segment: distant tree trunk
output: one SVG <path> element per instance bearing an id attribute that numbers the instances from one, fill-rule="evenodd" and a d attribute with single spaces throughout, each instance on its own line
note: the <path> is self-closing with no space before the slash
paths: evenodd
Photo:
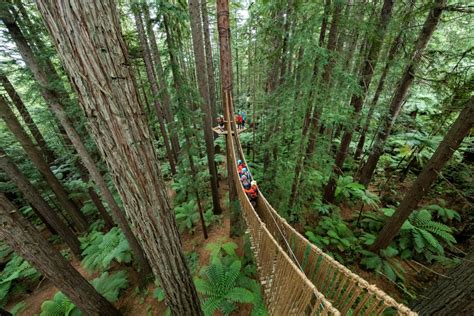
<path id="1" fill-rule="evenodd" d="M 201 0 L 201 10 L 204 39 L 206 55 L 207 77 L 209 92 L 209 103 L 213 119 L 213 123 L 217 119 L 216 96 L 216 83 L 214 74 L 214 70 L 212 49 L 210 37 L 209 23 L 208 16 L 207 4 L 207 0 Z"/>
<path id="2" fill-rule="evenodd" d="M 351 98 L 351 104 L 354 109 L 351 120 L 353 122 L 357 122 L 359 118 L 359 114 L 361 110 L 373 76 L 374 71 L 378 62 L 378 58 L 382 45 L 386 29 L 391 17 L 393 5 L 393 0 L 385 0 L 381 12 L 377 25 L 375 27 L 376 34 L 372 36 L 369 45 L 368 55 L 363 64 L 361 69 L 358 83 L 362 93 L 358 92 L 353 94 Z M 342 170 L 345 159 L 347 155 L 352 138 L 353 128 L 350 127 L 345 129 L 344 133 L 341 140 L 340 146 L 335 158 L 335 162 L 333 168 L 333 172 L 324 190 L 324 200 L 330 203 L 334 202 L 334 197 L 337 179 L 335 175 L 339 176 L 342 175 Z"/>
<path id="3" fill-rule="evenodd" d="M 369 110 L 363 127 L 362 128 L 354 157 L 356 159 L 360 159 L 361 154 L 362 154 L 367 132 L 369 128 L 371 119 L 385 84 L 386 77 L 397 53 L 401 40 L 402 34 L 401 31 L 392 43 L 386 62 L 378 83 L 376 90 L 372 99 L 370 103 Z"/>
<path id="4" fill-rule="evenodd" d="M 208 165 L 210 177 L 212 198 L 215 214 L 221 214 L 222 212 L 220 205 L 220 201 L 218 189 L 218 184 L 217 171 L 214 158 L 215 154 L 213 133 L 212 128 L 212 115 L 210 107 L 208 103 L 209 97 L 209 92 L 207 82 L 206 62 L 205 57 L 203 41 L 203 35 L 201 23 L 200 5 L 198 0 L 189 0 L 189 10 L 191 21 L 191 30 L 195 61 L 197 80 L 201 98 L 202 98 L 201 104 L 203 128 L 206 147 Z"/>
<path id="5" fill-rule="evenodd" d="M 420 201 L 428 192 L 431 186 L 438 177 L 439 173 L 445 164 L 451 157 L 458 148 L 464 138 L 470 131 L 474 124 L 474 97 L 471 97 L 467 104 L 449 130 L 433 155 L 404 197 L 394 214 L 387 221 L 371 248 L 376 251 L 387 247 L 399 231 L 405 221 L 417 206 Z"/>
<path id="6" fill-rule="evenodd" d="M 64 209 L 71 217 L 75 224 L 76 228 L 80 231 L 86 231 L 88 226 L 87 222 L 84 216 L 72 201 L 69 199 L 68 194 L 59 181 L 54 175 L 50 169 L 42 154 L 35 146 L 30 138 L 24 130 L 14 114 L 11 110 L 4 97 L 0 96 L 0 115 L 5 122 L 7 126 L 14 135 L 36 167 L 44 177 L 46 181 L 53 191 L 59 202 Z"/>
<path id="7" fill-rule="evenodd" d="M 335 5 L 330 28 L 328 40 L 327 49 L 330 55 L 328 63 L 325 65 L 324 70 L 322 77 L 322 86 L 321 90 L 324 91 L 324 87 L 328 86 L 331 80 L 332 72 L 337 60 L 335 55 L 337 43 L 337 38 L 339 30 L 339 25 L 342 9 L 342 2 L 336 2 Z M 309 124 L 309 129 L 308 144 L 306 148 L 305 160 L 309 160 L 314 151 L 316 147 L 316 137 L 318 130 L 318 126 L 320 117 L 322 113 L 322 109 L 319 105 L 314 105 L 311 117 Z"/>
<path id="8" fill-rule="evenodd" d="M 441 277 L 418 297 L 421 297 L 411 305 L 412 309 L 422 315 L 470 315 L 474 309 L 474 256 L 474 250 L 471 250 L 469 254 L 466 258 L 462 259 L 462 263 L 447 272 L 447 278 Z"/>
<path id="9" fill-rule="evenodd" d="M 96 207 L 98 211 L 100 216 L 104 221 L 105 227 L 107 230 L 111 229 L 114 225 L 113 219 L 111 218 L 97 193 L 95 192 L 93 187 L 89 183 L 89 178 L 90 180 L 89 174 L 84 164 L 79 164 L 79 171 L 82 181 L 87 185 L 87 189 L 92 202 Z M 78 141 L 82 141 L 79 138 Z"/>
<path id="10" fill-rule="evenodd" d="M 84 165 L 78 164 L 78 168 L 82 171 L 82 176 L 88 177 L 87 173 L 83 171 L 84 166 L 90 174 L 93 180 L 98 186 L 100 190 L 112 211 L 117 222 L 124 233 L 138 264 L 141 268 L 143 277 L 151 274 L 151 269 L 135 237 L 129 227 L 126 219 L 119 207 L 91 156 L 85 146 L 71 121 L 68 117 L 64 109 L 57 92 L 48 88 L 52 85 L 48 80 L 48 73 L 46 69 L 42 67 L 40 61 L 34 56 L 33 52 L 20 33 L 15 31 L 15 38 L 24 59 L 27 64 L 42 88 L 42 93 L 46 101 L 60 123 L 66 133 L 67 139 L 76 150 Z M 88 194 L 97 206 L 100 199 L 91 187 Z M 110 218 L 106 212 L 102 214 L 106 221 Z M 102 209 L 98 206 L 99 211 L 104 212 L 103 204 Z M 53 74 L 51 69 L 49 75 Z M 16 30 L 11 26 L 11 30 Z"/>
<path id="11" fill-rule="evenodd" d="M 31 204 L 32 208 L 42 216 L 45 220 L 58 234 L 69 247 L 74 255 L 79 259 L 81 255 L 80 242 L 73 232 L 69 227 L 48 204 L 43 198 L 39 192 L 6 154 L 3 150 L 0 149 L 0 167 L 23 194 L 26 200 Z"/>
<path id="12" fill-rule="evenodd" d="M 0 73 L 0 81 L 2 85 L 13 102 L 13 104 L 21 115 L 23 120 L 26 124 L 36 142 L 44 154 L 45 158 L 50 165 L 56 158 L 53 152 L 48 146 L 37 126 L 31 117 L 26 107 L 18 94 L 15 90 L 13 86 L 5 75 Z"/>
<path id="13" fill-rule="evenodd" d="M 123 202 L 125 210 L 140 241 L 155 275 L 159 278 L 165 293 L 166 302 L 174 315 L 202 315 L 198 297 L 182 250 L 174 214 L 170 206 L 161 172 L 150 136 L 150 131 L 138 97 L 138 93 L 128 57 L 127 49 L 120 32 L 119 15 L 115 1 L 92 1 L 86 7 L 82 2 L 68 1 L 38 0 L 37 4 L 62 61 L 80 98 L 82 107 L 87 117 L 91 131 L 103 158 L 107 164 Z"/>
<path id="14" fill-rule="evenodd" d="M 306 109 L 303 125 L 301 141 L 297 157 L 297 161 L 295 166 L 294 177 L 292 183 L 290 196 L 288 206 L 290 210 L 294 207 L 297 197 L 298 188 L 300 183 L 301 173 L 303 169 L 305 158 L 306 158 L 304 154 L 305 150 L 306 141 L 306 137 L 310 128 L 310 123 L 314 123 L 311 115 L 312 113 L 313 102 L 312 99 L 316 89 L 312 89 L 309 96 L 308 101 L 309 104 Z M 327 24 L 330 8 L 330 0 L 325 0 L 323 17 L 319 37 L 319 47 L 323 47 L 326 34 Z M 313 84 L 316 85 L 318 78 L 318 73 L 319 71 L 318 66 L 319 62 L 317 58 L 314 62 L 313 70 L 312 79 Z M 315 119 L 319 121 L 319 118 L 316 117 Z M 316 125 L 318 124 L 316 121 Z"/>
<path id="15" fill-rule="evenodd" d="M 44 239 L 41 235 L 21 214 L 3 194 L 0 194 L 0 239 L 5 241 L 11 248 L 31 264 L 35 268 L 48 279 L 61 291 L 84 313 L 88 315 L 120 315 L 120 313 L 115 307 L 96 291 L 92 285 L 75 269 L 71 265 L 61 254 Z"/>
<path id="16" fill-rule="evenodd" d="M 165 115 L 168 125 L 168 129 L 170 136 L 171 142 L 173 149 L 173 154 L 177 164 L 179 160 L 179 153 L 180 149 L 178 135 L 178 130 L 175 124 L 171 108 L 171 99 L 168 90 L 167 83 L 166 83 L 162 64 L 161 59 L 161 55 L 160 51 L 158 47 L 156 37 L 153 28 L 148 5 L 144 2 L 143 9 L 147 33 L 150 41 L 151 53 L 155 67 L 157 77 L 158 77 L 160 88 L 160 94 L 162 98 L 163 102 L 162 102 Z"/>
<path id="17" fill-rule="evenodd" d="M 235 121 L 232 125 L 233 119 L 233 111 L 231 102 L 232 98 L 232 65 L 231 44 L 229 20 L 229 7 L 228 0 L 217 0 L 216 5 L 216 10 L 218 19 L 217 23 L 219 36 L 220 60 L 220 71 L 222 102 L 223 110 L 225 119 L 235 130 Z M 230 217 L 231 223 L 231 236 L 237 236 L 241 234 L 242 218 L 241 214 L 238 211 L 237 189 L 234 183 L 234 167 L 230 162 L 230 153 L 233 149 L 228 141 L 226 141 L 227 163 L 227 178 L 229 190 L 229 203 L 231 211 Z"/>
<path id="18" fill-rule="evenodd" d="M 176 171 L 175 155 L 174 155 L 171 147 L 165 122 L 165 114 L 162 106 L 160 102 L 160 96 L 158 84 L 155 75 L 153 63 L 149 46 L 145 34 L 142 16 L 138 7 L 134 5 L 132 10 L 133 12 L 141 46 L 147 77 L 151 87 L 153 98 L 161 133 L 171 171 L 174 175 Z"/>
<path id="19" fill-rule="evenodd" d="M 397 118 L 409 88 L 414 78 L 415 73 L 424 51 L 440 19 L 446 0 L 441 0 L 436 2 L 429 12 L 427 18 L 419 35 L 414 48 L 411 54 L 411 58 L 406 66 L 401 78 L 398 83 L 396 90 L 392 98 L 389 108 L 389 113 L 382 119 L 380 131 L 377 133 L 372 151 L 358 176 L 359 182 L 364 185 L 368 186 L 380 157 L 383 153 L 385 144 L 390 134 L 392 128 Z"/>

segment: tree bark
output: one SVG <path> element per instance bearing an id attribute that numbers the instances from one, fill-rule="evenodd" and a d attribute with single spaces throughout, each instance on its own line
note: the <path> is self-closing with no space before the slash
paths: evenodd
<path id="1" fill-rule="evenodd" d="M 420 201 L 428 192 L 430 187 L 438 177 L 439 172 L 457 149 L 474 124 L 474 97 L 471 97 L 467 104 L 449 130 L 433 155 L 404 197 L 394 214 L 388 219 L 371 248 L 376 251 L 387 247 L 399 231 L 405 221 L 417 206 Z"/>
<path id="2" fill-rule="evenodd" d="M 351 98 L 351 104 L 354 109 L 351 120 L 353 122 L 357 122 L 366 96 L 378 61 L 378 57 L 382 46 L 386 29 L 391 17 L 393 5 L 393 0 L 385 0 L 381 12 L 377 25 L 375 27 L 376 34 L 372 36 L 369 45 L 369 50 L 368 55 L 361 68 L 360 75 L 358 81 L 359 86 L 362 92 L 354 93 Z M 340 146 L 335 158 L 335 162 L 333 168 L 333 172 L 324 190 L 324 200 L 330 203 L 334 202 L 336 183 L 336 178 L 334 174 L 338 176 L 342 175 L 342 170 L 345 159 L 347 155 L 352 138 L 353 128 L 345 128 L 345 130 L 341 140 Z"/>
<path id="3" fill-rule="evenodd" d="M 396 55 L 401 42 L 402 33 L 400 32 L 393 42 L 392 42 L 386 62 L 378 83 L 376 90 L 372 99 L 370 103 L 369 110 L 363 127 L 360 133 L 360 137 L 358 143 L 354 158 L 359 160 L 362 154 L 365 142 L 367 132 L 369 128 L 372 117 L 379 99 L 384 87 L 386 78 L 387 75 Z"/>
<path id="4" fill-rule="evenodd" d="M 213 119 L 213 123 L 217 119 L 216 96 L 216 83 L 214 73 L 213 56 L 212 51 L 212 47 L 210 37 L 209 23 L 208 16 L 207 4 L 207 0 L 201 0 L 201 10 L 204 38 L 206 57 L 207 75 L 207 79 L 209 91 L 209 99 L 208 103 L 210 106 Z"/>
<path id="5" fill-rule="evenodd" d="M 10 247 L 27 261 L 42 274 L 47 278 L 73 302 L 82 312 L 88 315 L 120 315 L 120 313 L 115 307 L 96 291 L 92 285 L 76 270 L 65 260 L 61 254 L 44 239 L 41 235 L 20 213 L 3 194 L 0 194 L 0 239 L 4 240 Z"/>
<path id="6" fill-rule="evenodd" d="M 442 277 L 420 295 L 420 299 L 415 302 L 411 305 L 412 309 L 422 315 L 470 315 L 474 309 L 474 250 L 471 250 L 469 254 L 466 258 L 462 259 L 462 263 L 450 270 L 447 274 L 447 278 Z"/>
<path id="7" fill-rule="evenodd" d="M 53 152 L 48 146 L 43 136 L 39 130 L 37 126 L 31 117 L 30 114 L 22 100 L 8 79 L 4 74 L 0 73 L 0 82 L 12 101 L 14 105 L 20 114 L 23 120 L 30 131 L 33 137 L 43 153 L 45 158 L 50 165 L 56 158 Z"/>
<path id="8" fill-rule="evenodd" d="M 222 212 L 220 205 L 220 201 L 218 189 L 218 184 L 217 171 L 214 158 L 215 152 L 214 145 L 214 141 L 212 129 L 212 115 L 210 107 L 208 103 L 209 99 L 209 92 L 207 82 L 206 64 L 203 41 L 203 35 L 201 21 L 200 5 L 199 0 L 189 0 L 189 10 L 191 21 L 191 30 L 194 53 L 197 79 L 201 98 L 200 102 L 202 113 L 202 121 L 206 146 L 208 166 L 209 170 L 211 186 L 211 190 L 214 209 L 214 214 L 221 214 Z"/>
<path id="9" fill-rule="evenodd" d="M 232 130 L 236 130 L 233 114 L 232 101 L 232 63 L 231 46 L 229 14 L 229 5 L 228 0 L 217 0 L 216 5 L 217 20 L 219 38 L 220 60 L 220 76 L 222 101 L 224 117 L 231 127 Z M 230 153 L 233 149 L 226 139 L 227 165 L 227 178 L 229 190 L 229 197 L 231 228 L 230 236 L 237 236 L 241 234 L 242 217 L 238 210 L 237 189 L 233 181 L 234 173 L 234 167 L 230 163 Z"/>
<path id="10" fill-rule="evenodd" d="M 154 70 L 153 62 L 152 62 L 150 49 L 146 37 L 142 17 L 138 7 L 134 6 L 133 11 L 135 21 L 139 37 L 140 45 L 142 49 L 143 58 L 145 63 L 145 69 L 152 91 L 153 101 L 156 111 L 162 137 L 171 171 L 174 175 L 176 172 L 175 156 L 173 154 L 166 128 L 164 111 L 159 99 L 160 99 L 159 89 Z"/>
<path id="11" fill-rule="evenodd" d="M 308 99 L 309 104 L 306 109 L 303 125 L 301 141 L 298 153 L 291 190 L 288 207 L 291 210 L 295 205 L 300 182 L 301 174 L 306 156 L 304 155 L 306 142 L 306 137 L 310 128 L 310 123 L 314 123 L 311 116 L 313 106 L 313 96 L 315 92 L 315 87 L 310 92 Z M 319 47 L 323 47 L 325 39 L 330 8 L 330 0 L 325 0 L 324 10 L 319 37 Z M 313 85 L 316 86 L 318 79 L 318 73 L 319 71 L 318 66 L 319 62 L 317 57 L 314 62 L 312 78 Z M 319 121 L 319 118 L 314 118 L 318 121 Z"/>
<path id="12" fill-rule="evenodd" d="M 3 150 L 0 149 L 0 167 L 8 176 L 11 180 L 19 189 L 23 194 L 26 199 L 31 205 L 35 211 L 39 213 L 44 219 L 58 234 L 69 247 L 76 258 L 80 258 L 81 256 L 80 242 L 73 232 L 69 227 L 48 204 L 43 198 L 39 192 L 6 154 Z"/>
<path id="13" fill-rule="evenodd" d="M 22 35 L 13 26 L 10 28 L 14 31 L 16 42 L 25 61 L 42 87 L 42 93 L 48 105 L 63 128 L 66 134 L 66 138 L 76 150 L 84 165 L 79 164 L 78 169 L 85 167 L 94 181 L 98 186 L 101 192 L 112 211 L 116 220 L 123 232 L 128 242 L 144 278 L 151 273 L 151 269 L 145 256 L 139 244 L 131 230 L 126 219 L 104 180 L 93 159 L 87 150 L 73 124 L 67 115 L 65 111 L 58 92 L 49 88 L 52 84 L 49 82 L 48 75 L 54 75 L 53 68 L 48 72 L 34 55 L 33 52 Z M 100 202 L 100 199 L 91 187 L 88 189 L 92 200 L 96 199 L 94 203 Z M 88 178 L 87 174 L 83 172 L 82 175 Z M 97 208 L 102 212 L 106 209 Z M 60 80 L 56 74 L 56 80 Z M 107 211 L 103 215 L 107 217 Z"/>
<path id="14" fill-rule="evenodd" d="M 60 204 L 69 215 L 74 222 L 76 227 L 80 231 L 86 231 L 88 226 L 85 217 L 71 200 L 69 199 L 68 194 L 59 181 L 54 175 L 50 169 L 42 154 L 35 146 L 30 138 L 24 130 L 14 114 L 11 110 L 4 97 L 0 96 L 0 115 L 10 130 L 15 136 L 33 163 L 43 176 L 48 184 L 52 189 Z"/>
<path id="15" fill-rule="evenodd" d="M 392 128 L 397 118 L 408 91 L 413 81 L 415 73 L 417 69 L 423 53 L 440 19 L 446 0 L 438 0 L 430 10 L 413 49 L 410 60 L 406 66 L 401 78 L 398 83 L 396 90 L 390 104 L 388 115 L 383 118 L 380 130 L 376 136 L 373 148 L 366 162 L 359 173 L 358 178 L 360 183 L 367 186 L 371 180 L 377 164 L 380 157 L 383 153 L 385 144 L 390 134 Z"/>
<path id="16" fill-rule="evenodd" d="M 157 44 L 157 42 L 150 16 L 149 8 L 146 2 L 143 6 L 143 9 L 146 27 L 147 32 L 150 43 L 151 49 L 151 53 L 155 67 L 156 75 L 157 75 L 160 88 L 160 94 L 162 98 L 162 102 L 165 116 L 168 124 L 168 130 L 170 135 L 171 143 L 173 150 L 173 155 L 177 164 L 179 160 L 179 153 L 180 149 L 178 135 L 178 130 L 174 121 L 173 114 L 171 108 L 171 100 L 165 80 L 163 68 L 161 60 L 161 54 Z"/>
<path id="17" fill-rule="evenodd" d="M 125 210 L 148 258 L 156 277 L 158 277 L 165 292 L 165 300 L 174 315 L 202 315 L 198 297 L 182 250 L 174 214 L 170 206 L 161 172 L 154 149 L 149 128 L 139 100 L 135 80 L 133 76 L 126 46 L 120 32 L 120 22 L 116 1 L 91 1 L 87 4 L 81 2 L 69 1 L 37 0 L 38 7 L 73 85 L 79 96 L 81 106 L 88 119 L 92 134 L 109 169 L 123 202 Z"/>

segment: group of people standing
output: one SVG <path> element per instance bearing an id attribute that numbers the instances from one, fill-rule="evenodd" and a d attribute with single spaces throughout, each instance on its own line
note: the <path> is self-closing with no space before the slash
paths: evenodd
<path id="1" fill-rule="evenodd" d="M 234 117 L 237 128 L 238 129 L 244 129 L 245 127 L 245 123 L 247 119 L 247 115 L 246 111 L 240 111 L 234 115 L 236 116 Z M 217 117 L 217 120 L 218 126 L 221 131 L 224 131 L 225 127 L 225 120 L 222 114 Z"/>
<path id="2" fill-rule="evenodd" d="M 253 180 L 251 175 L 247 167 L 243 161 L 242 160 L 238 160 L 238 171 L 241 183 L 250 201 L 254 207 L 256 206 L 256 202 L 258 197 L 258 190 L 257 181 Z"/>
<path id="3" fill-rule="evenodd" d="M 235 115 L 235 121 L 237 125 L 237 129 L 244 129 L 245 127 L 245 123 L 247 118 L 247 114 L 246 111 L 241 111 Z"/>

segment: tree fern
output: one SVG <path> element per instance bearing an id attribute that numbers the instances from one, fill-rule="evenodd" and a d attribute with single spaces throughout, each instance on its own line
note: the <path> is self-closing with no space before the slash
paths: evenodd
<path id="1" fill-rule="evenodd" d="M 119 271 L 119 272 L 112 274 L 105 272 L 91 282 L 95 289 L 108 300 L 111 302 L 117 301 L 121 291 L 127 288 L 129 284 L 126 271 Z M 71 301 L 61 292 L 57 292 L 54 296 L 52 300 L 45 301 L 41 306 L 41 312 L 40 316 L 79 316 L 83 315 Z"/>
<path id="2" fill-rule="evenodd" d="M 132 255 L 128 243 L 123 234 L 118 227 L 113 227 L 106 235 L 101 232 L 92 232 L 86 237 L 81 239 L 84 259 L 82 260 L 82 264 L 88 271 L 105 270 L 109 269 L 112 262 L 113 261 L 128 263 L 132 261 Z"/>
<path id="3" fill-rule="evenodd" d="M 250 290 L 237 286 L 237 282 L 240 275 L 241 265 L 240 261 L 236 260 L 229 265 L 224 265 L 221 260 L 217 257 L 213 262 L 206 270 L 206 279 L 195 278 L 195 284 L 197 289 L 205 298 L 202 307 L 205 315 L 211 315 L 218 309 L 226 315 L 230 314 L 236 307 L 235 303 L 250 303 L 254 301 L 254 295 Z"/>

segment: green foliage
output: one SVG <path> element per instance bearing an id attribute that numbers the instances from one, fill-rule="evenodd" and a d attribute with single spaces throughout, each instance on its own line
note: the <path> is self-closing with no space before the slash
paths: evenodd
<path id="1" fill-rule="evenodd" d="M 91 282 L 95 289 L 110 302 L 114 302 L 118 300 L 120 292 L 128 287 L 127 271 L 120 271 L 111 275 L 107 272 L 102 273 L 99 277 L 95 279 Z M 54 296 L 52 300 L 45 301 L 41 306 L 41 312 L 40 316 L 55 316 L 60 315 L 79 316 L 83 315 L 71 301 L 61 292 L 57 292 Z"/>
<path id="2" fill-rule="evenodd" d="M 81 238 L 81 247 L 83 250 L 82 254 L 83 256 L 82 264 L 88 271 L 103 271 L 109 269 L 112 261 L 116 261 L 120 263 L 130 263 L 132 259 L 132 255 L 128 243 L 120 229 L 118 227 L 114 227 L 109 232 L 105 234 L 101 232 L 94 231 L 90 233 L 85 237 Z"/>
<path id="3" fill-rule="evenodd" d="M 363 185 L 357 182 L 354 182 L 352 176 L 342 176 L 337 180 L 337 184 L 336 188 L 335 193 L 336 200 L 341 201 L 345 200 L 354 201 L 360 201 L 373 207 L 375 207 L 380 203 L 379 199 L 376 195 L 365 189 Z"/>
<path id="4" fill-rule="evenodd" d="M 451 246 L 457 242 L 453 236 L 453 230 L 446 225 L 432 220 L 432 215 L 426 208 L 412 213 L 402 226 L 399 234 L 391 245 L 395 245 L 400 252 L 400 257 L 403 259 L 415 258 L 421 256 L 428 261 L 436 260 L 441 262 L 444 255 L 444 245 Z M 375 233 L 380 230 L 388 217 L 392 216 L 395 210 L 391 208 L 386 208 L 378 211 L 365 213 L 361 223 L 362 227 L 371 232 Z M 361 238 L 366 245 L 372 244 L 375 239 L 372 234 L 366 232 Z"/>
<path id="5" fill-rule="evenodd" d="M 344 252 L 351 251 L 357 244 L 357 240 L 352 231 L 342 219 L 338 217 L 330 217 L 324 216 L 316 228 L 312 231 L 308 231 L 305 233 L 309 240 L 322 249 L 336 250 L 340 252 Z M 341 261 L 344 259 L 336 253 L 336 257 Z"/>
<path id="6" fill-rule="evenodd" d="M 461 217 L 458 212 L 454 210 L 442 207 L 442 206 L 434 204 L 426 206 L 422 209 L 429 211 L 432 215 L 435 214 L 437 218 L 441 220 L 444 223 L 448 223 L 454 221 L 452 220 L 461 221 Z"/>
<path id="7" fill-rule="evenodd" d="M 52 300 L 48 300 L 42 303 L 40 316 L 55 316 L 59 315 L 72 316 L 78 316 L 83 315 L 70 300 L 61 292 L 57 292 L 54 296 Z"/>
<path id="8" fill-rule="evenodd" d="M 34 281 L 39 279 L 40 275 L 28 262 L 21 257 L 16 254 L 13 254 L 10 260 L 3 269 L 0 273 L 0 307 L 5 305 L 7 302 L 10 294 L 15 293 L 23 292 L 25 289 L 24 281 Z"/>
<path id="9" fill-rule="evenodd" d="M 238 247 L 236 243 L 232 242 L 223 242 L 223 240 L 218 240 L 217 242 L 213 243 L 208 243 L 205 248 L 205 249 L 210 251 L 211 262 L 212 262 L 217 259 L 221 259 L 225 257 L 234 259 L 238 257 L 235 251 Z"/>
<path id="10" fill-rule="evenodd" d="M 395 256 L 399 254 L 398 250 L 392 247 L 388 247 L 384 250 L 383 250 L 378 254 L 368 251 L 364 250 L 360 250 L 361 255 L 363 256 L 360 262 L 362 266 L 370 270 L 373 270 L 385 276 L 392 281 L 398 281 L 396 280 L 404 281 L 404 275 L 405 271 L 402 267 L 399 262 L 395 257 Z"/>
<path id="11" fill-rule="evenodd" d="M 199 261 L 199 256 L 197 252 L 193 251 L 185 254 L 187 264 L 191 272 L 191 274 L 195 274 L 197 272 Z"/>
<path id="12" fill-rule="evenodd" d="M 26 306 L 26 304 L 25 302 L 21 302 L 16 304 L 8 311 L 14 316 L 16 316 L 24 310 Z"/>
<path id="13" fill-rule="evenodd" d="M 250 303 L 254 301 L 254 295 L 250 290 L 237 286 L 238 279 L 240 274 L 241 264 L 240 260 L 235 260 L 231 265 L 224 265 L 219 258 L 215 258 L 213 262 L 206 270 L 206 279 L 195 278 L 195 284 L 197 289 L 205 298 L 202 305 L 205 315 L 212 315 L 217 310 L 223 311 L 224 315 L 228 315 L 236 309 L 236 303 Z"/>
<path id="14" fill-rule="evenodd" d="M 191 200 L 176 207 L 175 208 L 176 218 L 179 230 L 182 234 L 186 229 L 193 233 L 195 229 L 195 225 L 199 220 L 199 213 L 197 209 L 196 200 Z"/>
<path id="15" fill-rule="evenodd" d="M 109 301 L 114 302 L 118 300 L 120 292 L 125 289 L 129 287 L 128 279 L 126 271 L 120 271 L 111 275 L 107 272 L 103 272 L 99 277 L 95 279 L 91 282 L 95 289 Z"/>

